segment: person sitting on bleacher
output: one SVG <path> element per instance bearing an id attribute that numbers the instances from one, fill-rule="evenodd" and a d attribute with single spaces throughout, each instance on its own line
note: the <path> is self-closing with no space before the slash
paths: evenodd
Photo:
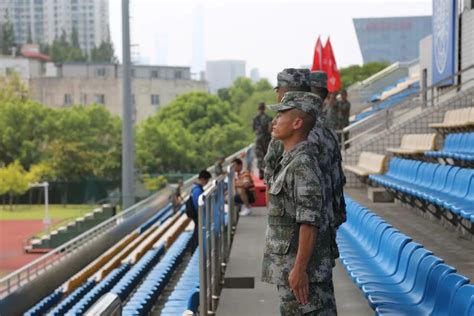
<path id="1" fill-rule="evenodd" d="M 243 216 L 247 216 L 251 214 L 251 204 L 255 202 L 255 186 L 251 175 L 249 171 L 243 171 L 243 163 L 241 159 L 237 158 L 233 160 L 233 162 L 235 173 L 234 179 L 235 193 L 235 203 L 242 205 L 241 212 L 240 210 L 239 215 Z"/>
<path id="2" fill-rule="evenodd" d="M 186 204 L 186 214 L 194 223 L 194 229 L 191 241 L 191 246 L 193 250 L 198 244 L 198 214 L 199 206 L 198 204 L 199 198 L 204 191 L 204 187 L 208 184 L 209 181 L 212 176 L 207 170 L 203 170 L 199 173 L 197 181 L 193 185 L 190 196 Z"/>

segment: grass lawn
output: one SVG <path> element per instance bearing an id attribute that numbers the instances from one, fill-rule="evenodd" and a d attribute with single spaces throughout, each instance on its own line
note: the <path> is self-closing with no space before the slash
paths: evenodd
<path id="1" fill-rule="evenodd" d="M 11 212 L 8 205 L 0 206 L 0 221 L 9 220 L 43 220 L 45 210 L 44 205 L 15 205 Z M 86 204 L 82 205 L 77 205 L 71 204 L 64 207 L 61 205 L 49 205 L 49 215 L 52 220 L 61 221 L 68 219 L 72 219 L 80 217 L 96 208 L 96 206 Z"/>

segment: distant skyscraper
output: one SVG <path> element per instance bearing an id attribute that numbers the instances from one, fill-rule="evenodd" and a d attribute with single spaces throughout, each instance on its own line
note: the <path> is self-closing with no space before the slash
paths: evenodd
<path id="1" fill-rule="evenodd" d="M 193 21 L 192 56 L 192 71 L 194 74 L 198 74 L 205 69 L 204 48 L 204 9 L 202 5 L 198 5 L 194 10 L 193 15 Z"/>
<path id="2" fill-rule="evenodd" d="M 16 42 L 20 44 L 26 43 L 30 39 L 36 43 L 51 44 L 55 38 L 59 38 L 64 31 L 69 37 L 75 27 L 76 31 L 77 29 L 80 47 L 85 51 L 89 52 L 95 47 L 99 46 L 101 42 L 109 39 L 109 0 L 88 0 L 90 1 L 79 0 L 0 0 L 0 23 L 4 23 L 7 19 L 13 24 Z"/>
<path id="3" fill-rule="evenodd" d="M 245 61 L 233 60 L 220 60 L 216 61 L 208 61 L 206 65 L 206 78 L 209 83 L 209 88 L 212 93 L 216 93 L 218 89 L 223 88 L 230 87 L 236 78 L 240 77 L 244 77 L 246 73 L 246 65 Z"/>
<path id="4" fill-rule="evenodd" d="M 252 81 L 253 82 L 255 83 L 259 81 L 260 79 L 259 69 L 257 68 L 252 68 L 250 72 L 250 77 Z"/>
<path id="5" fill-rule="evenodd" d="M 417 16 L 415 17 L 360 18 L 353 20 L 364 63 L 379 61 L 387 61 L 391 63 L 402 61 L 410 61 L 419 57 L 419 41 L 423 38 L 431 34 L 432 30 L 431 21 L 431 16 Z"/>
<path id="6" fill-rule="evenodd" d="M 168 61 L 168 39 L 166 35 L 166 34 L 161 33 L 157 33 L 154 37 L 154 45 L 152 62 L 157 65 L 167 65 Z"/>

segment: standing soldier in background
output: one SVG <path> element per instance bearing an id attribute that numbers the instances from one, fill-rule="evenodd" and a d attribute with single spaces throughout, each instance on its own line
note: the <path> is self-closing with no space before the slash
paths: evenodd
<path id="1" fill-rule="evenodd" d="M 258 107 L 259 113 L 253 119 L 252 126 L 256 136 L 255 146 L 255 150 L 257 161 L 257 165 L 259 172 L 260 179 L 263 179 L 264 165 L 264 158 L 267 152 L 268 147 L 271 139 L 271 130 L 272 118 L 265 113 L 265 103 L 261 102 Z"/>
<path id="2" fill-rule="evenodd" d="M 314 94 L 305 92 L 287 92 L 281 102 L 269 108 L 278 112 L 273 125 L 272 136 L 282 144 L 284 151 L 269 179 L 268 223 L 267 227 L 261 281 L 277 285 L 280 302 L 280 314 L 284 316 L 297 315 L 337 315 L 332 276 L 331 224 L 325 203 L 324 181 L 316 159 L 316 147 L 307 141 L 308 135 L 320 114 L 319 110 L 322 106 L 322 100 Z"/>
<path id="3" fill-rule="evenodd" d="M 333 130 L 337 130 L 338 128 L 338 122 L 339 116 L 338 103 L 336 97 L 337 93 L 330 93 L 327 98 L 327 100 L 324 109 L 323 109 L 326 120 L 326 126 Z"/>
<path id="4" fill-rule="evenodd" d="M 342 130 L 349 125 L 350 110 L 351 106 L 350 102 L 348 100 L 348 96 L 347 92 L 344 88 L 340 93 L 341 99 L 338 103 L 339 116 L 338 121 L 339 126 L 338 127 L 339 130 Z M 345 132 L 347 133 L 344 133 L 344 140 L 347 140 L 349 136 L 349 132 Z"/>

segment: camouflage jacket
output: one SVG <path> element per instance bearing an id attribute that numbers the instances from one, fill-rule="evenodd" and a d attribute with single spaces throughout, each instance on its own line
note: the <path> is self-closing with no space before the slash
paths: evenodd
<path id="1" fill-rule="evenodd" d="M 270 179 L 268 218 L 262 273 L 262 281 L 275 284 L 287 285 L 289 274 L 295 263 L 298 248 L 299 230 L 299 224 L 308 224 L 316 226 L 318 230 L 314 249 L 308 264 L 307 271 L 310 282 L 324 282 L 332 280 L 332 267 L 333 255 L 331 251 L 330 221 L 328 213 L 323 206 L 325 197 L 322 185 L 322 176 L 315 160 L 315 147 L 308 142 L 304 141 L 282 156 L 277 165 L 275 174 Z"/>
<path id="2" fill-rule="evenodd" d="M 337 137 L 329 128 L 323 126 L 323 121 L 317 121 L 314 128 L 311 131 L 308 137 L 308 141 L 312 144 L 316 144 L 317 149 L 313 151 L 316 160 L 322 172 L 324 183 L 324 190 L 327 198 L 325 207 L 327 207 L 334 228 L 339 227 L 345 220 L 346 214 L 343 190 L 346 180 L 342 167 L 342 158 Z M 269 184 L 270 179 L 273 175 L 278 160 L 283 153 L 283 146 L 280 141 L 272 139 L 269 146 L 265 159 L 264 180 Z"/>

